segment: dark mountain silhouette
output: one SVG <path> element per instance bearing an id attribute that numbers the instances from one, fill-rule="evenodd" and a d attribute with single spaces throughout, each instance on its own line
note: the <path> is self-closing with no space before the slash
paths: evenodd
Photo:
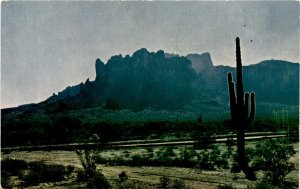
<path id="1" fill-rule="evenodd" d="M 121 55 L 112 56 L 105 65 L 99 58 L 95 61 L 96 77 L 94 81 L 87 80 L 75 86 L 68 87 L 57 94 L 54 94 L 46 100 L 38 104 L 18 107 L 20 108 L 8 109 L 2 110 L 2 113 L 14 111 L 45 111 L 50 113 L 60 111 L 92 107 L 100 107 L 108 109 L 131 109 L 135 111 L 151 108 L 159 110 L 163 109 L 168 110 L 186 110 L 198 112 L 200 111 L 213 112 L 217 112 L 228 111 L 228 98 L 226 77 L 229 71 L 233 72 L 234 68 L 227 66 L 214 66 L 209 53 L 197 54 L 190 54 L 185 57 L 174 54 L 163 53 L 165 51 L 149 52 L 144 47 L 134 53 L 132 56 L 127 55 L 124 57 Z M 267 60 L 260 63 L 248 66 L 244 66 L 244 81 L 245 91 L 255 91 L 258 106 L 268 104 L 299 105 L 299 64 L 277 60 Z"/>
<path id="2" fill-rule="evenodd" d="M 192 62 L 184 57 L 174 57 L 166 58 L 165 54 L 162 50 L 155 53 L 149 52 L 144 48 L 135 52 L 132 56 L 127 56 L 117 55 L 110 58 L 106 65 L 98 58 L 95 63 L 96 73 L 96 77 L 95 81 L 87 81 L 83 84 L 67 88 L 58 94 L 53 96 L 46 100 L 47 103 L 56 101 L 62 101 L 72 107 L 85 107 L 102 106 L 109 109 L 123 108 L 127 108 L 135 110 L 141 110 L 145 108 L 150 107 L 157 109 L 177 109 L 181 108 L 190 101 L 193 96 L 194 85 L 197 78 L 195 70 L 192 67 Z"/>

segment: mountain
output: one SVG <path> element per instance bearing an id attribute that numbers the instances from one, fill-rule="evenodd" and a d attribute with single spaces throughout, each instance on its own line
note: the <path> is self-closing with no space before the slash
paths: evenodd
<path id="1" fill-rule="evenodd" d="M 194 112 L 202 112 L 217 117 L 221 114 L 228 114 L 227 72 L 232 72 L 235 78 L 235 69 L 228 66 L 214 66 L 211 57 L 209 53 L 197 54 L 189 54 L 185 57 L 174 54 L 168 54 L 161 50 L 156 52 L 149 52 L 147 49 L 143 48 L 128 56 L 117 55 L 111 57 L 106 64 L 98 58 L 95 63 L 96 77 L 94 81 L 87 80 L 75 86 L 68 86 L 65 90 L 53 95 L 46 100 L 38 104 L 23 106 L 13 109 L 2 110 L 2 113 L 14 111 L 43 111 L 47 113 L 53 113 L 73 109 L 79 109 L 93 107 L 101 107 L 107 109 L 130 109 L 138 111 L 150 108 L 157 110 L 163 109 L 172 111 L 179 110 Z M 245 91 L 255 91 L 258 109 L 258 113 L 272 112 L 274 108 L 279 110 L 288 107 L 298 107 L 299 103 L 299 64 L 278 60 L 267 60 L 257 64 L 248 66 L 244 66 L 244 83 Z"/>
<path id="2" fill-rule="evenodd" d="M 150 52 L 143 48 L 134 53 L 132 56 L 126 55 L 125 57 L 118 55 L 111 57 L 105 65 L 99 58 L 95 61 L 96 77 L 95 81 L 91 81 L 87 80 L 86 82 L 73 87 L 68 87 L 57 95 L 54 95 L 45 101 L 45 103 L 52 103 L 56 100 L 61 101 L 73 107 L 88 107 L 101 106 L 110 109 L 117 109 L 122 108 L 137 110 L 142 110 L 148 107 L 156 109 L 166 109 L 173 110 L 181 108 L 190 101 L 193 96 L 194 84 L 197 77 L 195 70 L 193 69 L 191 61 L 183 57 L 166 57 L 164 51 Z"/>
<path id="3" fill-rule="evenodd" d="M 207 51 L 206 53 L 200 54 L 189 54 L 185 57 L 188 59 L 192 62 L 192 66 L 197 73 L 201 73 L 212 70 L 213 68 L 213 62 L 212 62 L 210 54 Z"/>

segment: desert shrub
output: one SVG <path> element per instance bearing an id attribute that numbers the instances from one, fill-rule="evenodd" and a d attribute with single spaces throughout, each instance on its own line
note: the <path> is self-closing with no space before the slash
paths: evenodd
<path id="1" fill-rule="evenodd" d="M 29 185 L 34 185 L 36 180 L 38 183 L 43 182 L 55 182 L 64 180 L 66 173 L 65 167 L 63 165 L 49 164 L 45 164 L 45 163 L 41 161 L 36 161 L 38 162 L 32 162 L 28 163 L 29 167 L 29 171 L 25 176 L 24 174 L 24 179 L 25 183 Z"/>
<path id="2" fill-rule="evenodd" d="M 181 148 L 180 151 L 179 156 L 180 154 L 180 159 L 186 161 L 191 159 L 195 157 L 197 153 L 196 152 L 194 148 L 188 148 L 184 147 L 186 148 Z"/>
<path id="3" fill-rule="evenodd" d="M 27 169 L 28 165 L 26 161 L 23 160 L 13 159 L 8 158 L 6 159 L 1 160 L 1 171 L 2 175 L 4 170 L 5 171 L 11 175 L 16 175 L 20 174 L 21 171 Z"/>
<path id="4" fill-rule="evenodd" d="M 208 150 L 205 150 L 201 152 L 202 153 L 197 154 L 198 158 L 198 161 L 196 165 L 196 168 L 201 169 L 208 170 L 212 170 L 216 169 L 214 167 L 213 161 L 212 163 L 210 153 Z"/>
<path id="5" fill-rule="evenodd" d="M 111 188 L 111 185 L 101 172 L 96 171 L 96 157 L 98 156 L 98 152 L 90 150 L 82 150 L 84 151 L 77 150 L 76 153 L 80 162 L 83 167 L 83 170 L 78 171 L 77 174 L 77 181 L 86 181 L 87 183 L 87 188 L 94 188 L 98 189 L 99 188 L 103 189 L 107 189 Z"/>
<path id="6" fill-rule="evenodd" d="M 253 184 L 247 185 L 247 189 L 273 189 L 277 188 L 269 181 L 264 179 L 260 181 Z"/>
<path id="7" fill-rule="evenodd" d="M 225 154 L 222 154 L 220 159 L 219 157 L 215 162 L 215 165 L 219 168 L 229 169 L 227 168 L 229 168 L 229 164 L 227 158 Z"/>
<path id="8" fill-rule="evenodd" d="M 116 186 L 115 184 L 114 188 L 121 189 L 140 189 L 149 188 L 149 186 L 145 183 L 140 181 L 134 180 L 128 180 L 124 182 L 116 182 Z"/>
<path id="9" fill-rule="evenodd" d="M 40 176 L 37 172 L 30 170 L 28 171 L 26 171 L 23 177 L 23 179 L 26 187 L 27 186 L 31 186 L 38 185 L 41 181 Z"/>
<path id="10" fill-rule="evenodd" d="M 212 148 L 212 149 L 209 155 L 210 155 L 210 159 L 213 164 L 217 166 L 221 166 L 221 160 L 222 162 L 221 155 L 221 151 L 217 145 L 214 145 Z"/>
<path id="11" fill-rule="evenodd" d="M 56 177 L 62 178 L 65 172 L 65 169 L 63 165 L 50 164 L 46 164 L 42 161 L 38 161 L 36 162 L 30 162 L 28 165 L 30 170 L 36 172 L 42 177 L 48 177 L 49 181 L 52 180 L 60 180 Z"/>
<path id="12" fill-rule="evenodd" d="M 130 158 L 130 152 L 126 150 L 121 153 L 125 154 L 123 155 L 128 158 L 129 156 Z"/>
<path id="13" fill-rule="evenodd" d="M 119 176 L 119 180 L 120 182 L 124 182 L 128 180 L 128 177 L 125 171 L 123 171 L 117 176 Z"/>
<path id="14" fill-rule="evenodd" d="M 161 188 L 165 189 L 169 187 L 171 183 L 171 181 L 168 177 L 164 176 L 162 177 L 160 177 L 159 188 Z"/>
<path id="15" fill-rule="evenodd" d="M 177 189 L 187 189 L 188 188 L 186 184 L 183 180 L 179 179 L 175 179 L 173 182 L 172 188 Z"/>
<path id="16" fill-rule="evenodd" d="M 164 157 L 171 157 L 175 156 L 174 150 L 172 149 L 175 149 L 171 146 L 167 146 L 164 151 L 163 154 Z"/>
<path id="17" fill-rule="evenodd" d="M 76 173 L 76 180 L 79 182 L 86 181 L 88 179 L 86 174 L 84 170 L 80 169 L 81 170 L 77 170 Z"/>
<path id="18" fill-rule="evenodd" d="M 148 154 L 147 152 L 147 158 L 149 159 L 154 158 L 154 153 L 153 152 L 149 152 Z"/>
<path id="19" fill-rule="evenodd" d="M 147 165 L 148 159 L 141 155 L 137 154 L 136 154 L 132 156 L 132 160 L 130 164 L 132 166 L 138 166 Z"/>
<path id="20" fill-rule="evenodd" d="M 72 173 L 74 171 L 75 167 L 71 165 L 68 165 L 66 168 L 66 174 L 68 174 L 68 175 Z"/>
<path id="21" fill-rule="evenodd" d="M 201 134 L 197 134 L 195 137 L 197 141 L 197 144 L 194 145 L 195 149 L 208 149 L 210 148 L 212 144 L 214 139 L 211 138 L 211 133 L 209 132 L 202 132 Z"/>
<path id="22" fill-rule="evenodd" d="M 2 179 L 6 177 L 12 176 L 18 176 L 18 178 L 23 180 L 25 185 L 28 186 L 36 185 L 41 182 L 53 182 L 60 181 L 64 180 L 66 175 L 70 174 L 72 172 L 67 172 L 65 167 L 63 165 L 51 164 L 45 164 L 44 162 L 40 161 L 32 162 L 28 163 L 23 160 L 5 159 L 0 162 L 2 163 L 1 168 Z M 6 183 L 3 183 L 3 185 L 7 185 Z M 6 186 L 6 189 L 10 187 Z"/>
<path id="23" fill-rule="evenodd" d="M 235 144 L 233 138 L 233 134 L 234 133 L 230 132 L 225 144 L 226 144 L 226 154 L 227 158 L 232 158 L 233 152 L 234 152 L 234 148 Z"/>
<path id="24" fill-rule="evenodd" d="M 87 181 L 87 188 L 94 189 L 110 189 L 111 187 L 110 183 L 108 181 L 104 176 L 103 174 L 97 171 L 96 171 L 91 175 L 90 176 Z"/>
<path id="25" fill-rule="evenodd" d="M 262 141 L 257 143 L 255 151 L 255 156 L 253 160 L 253 165 L 256 170 L 260 170 L 264 171 L 266 175 L 266 179 L 270 180 L 273 184 L 279 184 L 283 183 L 285 176 L 292 171 L 296 169 L 294 163 L 290 162 L 289 161 L 290 158 L 296 153 L 293 147 L 293 146 L 287 144 L 283 141 L 277 140 L 265 140 L 267 141 Z"/>
<path id="26" fill-rule="evenodd" d="M 229 166 L 227 159 L 227 152 L 224 152 L 222 153 L 218 145 L 215 145 L 211 148 L 213 149 L 206 149 L 196 155 L 198 159 L 196 164 L 196 168 L 207 170 L 215 170 L 216 166 L 218 168 L 228 168 Z"/>
<path id="27" fill-rule="evenodd" d="M 1 185 L 3 188 L 7 188 L 8 189 L 12 188 L 12 183 L 10 179 L 10 175 L 11 175 L 9 172 L 1 170 Z"/>
<path id="28" fill-rule="evenodd" d="M 215 166 L 219 168 L 228 168 L 229 166 L 227 159 L 228 157 L 228 153 L 226 152 L 222 153 L 218 145 L 214 145 L 211 152 L 211 159 L 213 163 L 214 161 Z"/>
<path id="29" fill-rule="evenodd" d="M 134 163 L 135 162 L 129 161 L 131 160 L 127 161 L 120 156 L 116 156 L 108 160 L 108 164 L 111 165 L 132 165 L 133 167 Z"/>
<path id="30" fill-rule="evenodd" d="M 146 149 L 148 153 L 152 153 L 154 151 L 153 148 L 150 147 L 146 148 Z"/>
<path id="31" fill-rule="evenodd" d="M 79 178 L 79 180 L 85 180 L 93 175 L 96 171 L 96 165 L 95 154 L 93 151 L 89 150 L 77 150 L 75 151 L 80 162 L 84 170 L 84 172 L 79 171 L 77 175 L 77 178 Z"/>
<path id="32" fill-rule="evenodd" d="M 173 150 L 173 147 L 169 146 L 167 147 L 161 147 L 156 153 L 157 157 L 160 158 L 169 158 L 175 156 L 175 154 Z"/>
<path id="33" fill-rule="evenodd" d="M 224 184 L 218 185 L 218 189 L 235 189 L 235 187 L 231 184 L 233 183 L 229 184 Z"/>
<path id="34" fill-rule="evenodd" d="M 177 165 L 177 166 L 186 167 L 193 167 L 195 164 L 195 160 L 193 159 L 197 154 L 194 148 L 190 148 L 184 147 L 186 148 L 180 148 L 179 155 L 179 159 L 178 159 L 179 161 L 174 163 L 178 164 Z"/>
<path id="35" fill-rule="evenodd" d="M 233 162 L 231 167 L 231 171 L 232 173 L 236 173 L 240 172 L 240 169 L 238 163 L 238 158 L 237 149 L 235 149 L 232 153 L 231 157 Z"/>
<path id="36" fill-rule="evenodd" d="M 95 158 L 94 159 L 95 163 L 100 164 L 104 164 L 108 162 L 108 159 L 103 157 L 104 156 L 98 155 L 93 157 Z"/>
<path id="37" fill-rule="evenodd" d="M 222 154 L 221 150 L 220 150 L 219 146 L 215 145 L 214 145 L 211 150 L 206 149 L 197 155 L 198 159 L 198 161 L 196 165 L 196 168 L 198 168 L 206 170 L 215 170 L 215 166 L 219 168 L 228 168 L 228 162 L 226 158 L 227 155 L 226 152 Z"/>

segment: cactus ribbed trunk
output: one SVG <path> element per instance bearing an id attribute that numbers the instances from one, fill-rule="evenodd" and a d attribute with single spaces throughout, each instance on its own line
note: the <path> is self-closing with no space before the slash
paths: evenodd
<path id="1" fill-rule="evenodd" d="M 237 110 L 244 110 L 244 99 L 243 82 L 242 63 L 241 59 L 240 42 L 238 37 L 236 40 L 236 83 L 237 103 Z M 242 111 L 237 111 L 237 122 L 238 124 L 236 128 L 237 128 L 237 135 L 238 155 L 238 161 L 239 167 L 243 170 L 244 170 L 246 165 L 245 164 L 246 159 L 245 156 L 245 142 L 244 129 L 246 122 L 245 124 L 244 117 L 244 112 Z"/>
<path id="2" fill-rule="evenodd" d="M 228 86 L 229 92 L 230 106 L 232 122 L 237 131 L 237 142 L 238 162 L 239 170 L 241 170 L 245 173 L 246 177 L 251 180 L 255 180 L 255 174 L 249 166 L 245 154 L 245 129 L 253 120 L 255 112 L 255 97 L 254 92 L 251 92 L 251 101 L 250 114 L 248 118 L 249 110 L 249 105 L 248 107 L 249 99 L 249 93 L 244 94 L 243 87 L 243 82 L 242 63 L 241 58 L 240 43 L 239 38 L 236 38 L 236 91 L 234 87 L 235 85 L 232 79 L 232 75 L 229 71 L 228 76 Z"/>

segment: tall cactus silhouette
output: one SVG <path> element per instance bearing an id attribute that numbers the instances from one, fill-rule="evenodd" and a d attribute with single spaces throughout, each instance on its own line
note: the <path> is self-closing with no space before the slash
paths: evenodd
<path id="1" fill-rule="evenodd" d="M 232 122 L 237 131 L 238 165 L 239 171 L 242 169 L 246 176 L 250 180 L 255 180 L 255 175 L 253 171 L 249 166 L 245 154 L 245 128 L 249 126 L 253 120 L 255 112 L 255 95 L 252 91 L 250 95 L 251 96 L 251 100 L 250 115 L 249 112 L 249 93 L 244 93 L 243 88 L 242 65 L 240 47 L 240 41 L 238 37 L 236 39 L 236 92 L 235 89 L 235 85 L 232 79 L 232 75 L 229 71 L 228 76 L 228 84 L 229 94 L 230 106 Z"/>

